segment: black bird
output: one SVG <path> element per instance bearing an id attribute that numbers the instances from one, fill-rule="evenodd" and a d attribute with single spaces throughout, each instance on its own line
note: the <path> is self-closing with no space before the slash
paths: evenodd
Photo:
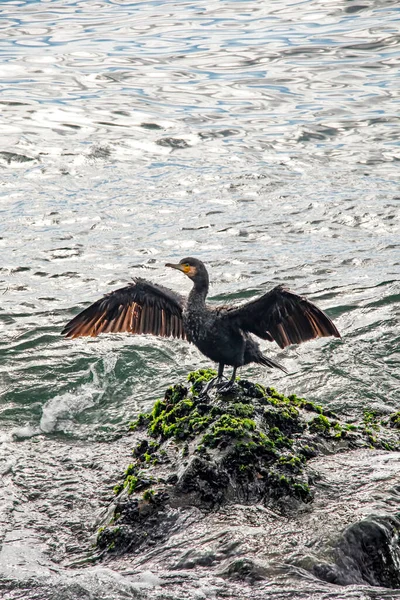
<path id="1" fill-rule="evenodd" d="M 181 271 L 192 280 L 194 285 L 187 299 L 167 288 L 136 277 L 131 284 L 107 294 L 77 315 L 64 328 L 61 333 L 71 338 L 82 336 L 96 336 L 101 333 L 116 332 L 127 332 L 135 334 L 149 334 L 186 339 L 194 344 L 208 358 L 219 364 L 217 382 L 223 378 L 224 365 L 231 365 L 234 371 L 228 383 L 219 388 L 226 391 L 234 383 L 237 367 L 253 362 L 287 371 L 283 366 L 262 354 L 259 346 L 251 334 L 268 341 L 276 341 L 281 348 L 319 337 L 333 336 L 340 337 L 339 332 L 329 317 L 311 302 L 280 285 L 259 298 L 238 306 L 207 306 L 206 299 L 209 287 L 209 278 L 205 265 L 200 260 L 188 257 L 175 264 L 169 263 L 165 265 Z"/>

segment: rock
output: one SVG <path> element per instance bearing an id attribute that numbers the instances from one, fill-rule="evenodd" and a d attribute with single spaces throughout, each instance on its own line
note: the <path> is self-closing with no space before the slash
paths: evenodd
<path id="1" fill-rule="evenodd" d="M 140 414 L 130 426 L 131 430 L 141 436 L 133 449 L 133 461 L 125 471 L 124 480 L 114 488 L 117 496 L 111 523 L 107 523 L 98 533 L 97 543 L 100 550 L 119 553 L 138 550 L 144 545 L 153 545 L 164 539 L 185 520 L 182 516 L 185 511 L 211 511 L 228 503 L 251 504 L 258 503 L 284 514 L 307 510 L 313 499 L 313 482 L 319 476 L 307 467 L 308 460 L 318 455 L 368 446 L 390 449 L 400 448 L 395 416 L 379 423 L 370 415 L 358 426 L 340 422 L 332 412 L 294 395 L 286 397 L 275 390 L 244 380 L 238 380 L 228 394 L 221 394 L 214 387 L 206 394 L 201 393 L 206 384 L 216 373 L 211 370 L 202 370 L 189 374 L 187 385 L 179 384 L 169 387 L 163 399 L 157 400 L 151 412 Z"/>

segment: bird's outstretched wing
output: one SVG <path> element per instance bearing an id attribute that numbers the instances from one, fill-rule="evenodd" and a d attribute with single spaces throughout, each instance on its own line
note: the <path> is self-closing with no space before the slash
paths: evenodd
<path id="1" fill-rule="evenodd" d="M 186 336 L 183 325 L 182 314 L 185 298 L 164 287 L 137 277 L 132 284 L 109 293 L 78 314 L 64 327 L 62 334 L 72 338 L 83 336 L 96 336 L 101 333 L 116 332 L 128 332 L 134 334 L 150 334 L 168 337 L 185 338 Z"/>
<path id="2" fill-rule="evenodd" d="M 269 292 L 261 297 L 238 307 L 227 308 L 226 317 L 233 322 L 243 330 L 250 332 L 263 339 L 270 341 L 275 340 L 282 349 L 292 344 L 297 344 L 318 337 L 324 337 L 328 336 L 341 337 L 336 327 L 330 318 L 314 304 L 282 286 L 277 286 Z"/>

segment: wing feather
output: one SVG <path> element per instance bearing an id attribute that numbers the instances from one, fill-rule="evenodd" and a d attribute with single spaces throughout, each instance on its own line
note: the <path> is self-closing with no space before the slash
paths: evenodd
<path id="1" fill-rule="evenodd" d="M 271 291 L 259 298 L 238 307 L 231 307 L 226 309 L 226 317 L 242 329 L 252 333 L 263 339 L 270 341 L 275 340 L 282 349 L 292 344 L 297 344 L 318 337 L 325 337 L 329 336 L 340 337 L 340 334 L 331 319 L 320 309 L 316 305 L 282 286 L 277 286 Z"/>
<path id="2" fill-rule="evenodd" d="M 96 336 L 101 333 L 116 332 L 127 332 L 135 334 L 149 333 L 154 335 L 169 336 L 185 339 L 186 335 L 183 328 L 182 313 L 185 301 L 182 296 L 165 287 L 137 278 L 132 284 L 109 293 L 95 302 L 76 316 L 64 327 L 62 334 L 71 338 L 83 336 Z"/>
<path id="3" fill-rule="evenodd" d="M 126 318 L 127 311 L 127 307 L 125 307 L 122 305 L 120 305 L 120 310 L 119 315 L 116 320 L 115 322 L 115 326 L 117 330 L 121 330 L 121 329 L 123 326 L 124 321 Z"/>

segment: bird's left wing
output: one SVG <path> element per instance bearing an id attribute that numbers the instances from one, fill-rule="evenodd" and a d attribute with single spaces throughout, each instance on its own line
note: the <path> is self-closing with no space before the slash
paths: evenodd
<path id="1" fill-rule="evenodd" d="M 95 302 L 76 316 L 64 327 L 62 334 L 72 338 L 83 336 L 90 336 L 95 337 L 101 333 L 118 332 L 128 332 L 134 334 L 150 334 L 168 337 L 185 338 L 186 336 L 183 325 L 182 312 L 185 301 L 183 297 L 169 289 L 137 277 L 132 284 L 114 291 Z"/>
<path id="2" fill-rule="evenodd" d="M 336 327 L 330 318 L 314 304 L 306 299 L 294 293 L 282 286 L 277 286 L 261 297 L 238 307 L 230 307 L 226 309 L 225 317 L 233 322 L 244 331 L 250 332 L 263 339 L 270 341 L 275 340 L 282 349 L 292 344 L 297 344 L 318 337 L 324 337 L 328 336 L 341 337 Z"/>

